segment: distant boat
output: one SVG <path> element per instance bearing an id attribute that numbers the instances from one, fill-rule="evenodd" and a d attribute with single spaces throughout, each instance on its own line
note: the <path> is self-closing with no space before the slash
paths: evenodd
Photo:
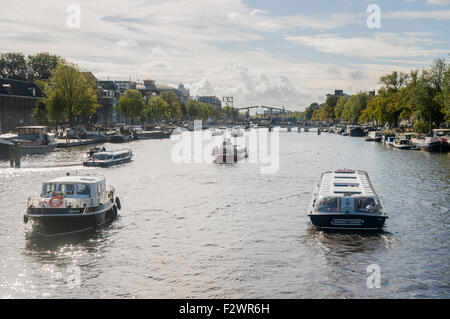
<path id="1" fill-rule="evenodd" d="M 377 131 L 370 131 L 366 137 L 365 138 L 366 141 L 377 142 L 381 142 L 382 138 L 382 136 L 381 132 Z"/>
<path id="2" fill-rule="evenodd" d="M 220 164 L 225 164 L 236 163 L 245 158 L 248 157 L 248 152 L 245 146 L 234 145 L 229 138 L 223 140 L 222 145 L 215 147 L 212 152 L 212 156 L 214 157 L 214 162 Z"/>
<path id="3" fill-rule="evenodd" d="M 412 144 L 409 140 L 403 137 L 397 137 L 393 142 L 393 144 L 392 144 L 395 148 L 404 150 L 409 149 L 411 149 L 413 145 Z"/>
<path id="4" fill-rule="evenodd" d="M 122 150 L 120 151 L 116 151 L 108 152 L 104 151 L 92 154 L 91 158 L 83 162 L 83 166 L 100 167 L 108 167 L 122 164 L 130 162 L 133 156 L 132 150 Z"/>
<path id="5" fill-rule="evenodd" d="M 364 137 L 365 135 L 365 133 L 362 128 L 358 125 L 350 125 L 346 127 L 346 132 L 349 136 L 356 137 Z"/>
<path id="6" fill-rule="evenodd" d="M 237 126 L 236 126 L 232 128 L 231 134 L 230 132 L 231 137 L 241 137 L 243 136 L 243 132 L 241 131 L 241 127 Z"/>
<path id="7" fill-rule="evenodd" d="M 136 133 L 137 137 L 137 139 L 141 140 L 144 139 L 163 139 L 170 138 L 171 134 L 172 136 L 172 131 L 154 130 L 150 131 L 141 131 Z"/>
<path id="8" fill-rule="evenodd" d="M 361 170 L 343 169 L 332 171 L 327 171 L 323 172 L 319 181 L 314 190 L 313 195 L 308 210 L 308 214 L 314 226 L 319 229 L 346 230 L 377 230 L 382 228 L 388 216 L 383 212 L 381 202 L 374 189 L 366 172 Z"/>
<path id="9" fill-rule="evenodd" d="M 223 136 L 223 131 L 219 130 L 215 128 L 211 129 L 210 128 L 211 134 L 211 136 Z"/>
<path id="10" fill-rule="evenodd" d="M 445 145 L 446 143 L 442 141 L 440 137 L 434 136 L 420 136 L 422 137 L 417 137 L 412 139 L 411 142 L 422 150 L 427 151 L 441 151 Z"/>
<path id="11" fill-rule="evenodd" d="M 20 156 L 28 155 L 45 154 L 54 151 L 58 144 L 55 140 L 55 134 L 49 133 L 47 126 L 25 126 L 17 128 L 18 136 L 9 140 L 13 145 L 16 141 L 20 146 Z"/>

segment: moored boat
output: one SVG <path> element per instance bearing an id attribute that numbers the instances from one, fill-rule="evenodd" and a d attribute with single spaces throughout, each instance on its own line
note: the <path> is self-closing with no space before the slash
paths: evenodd
<path id="1" fill-rule="evenodd" d="M 58 144 L 55 140 L 55 135 L 48 132 L 47 126 L 24 126 L 17 128 L 17 138 L 13 138 L 9 141 L 14 144 L 16 141 L 20 146 L 20 156 L 28 155 L 45 154 L 54 151 Z"/>
<path id="2" fill-rule="evenodd" d="M 241 127 L 237 126 L 235 126 L 234 128 L 233 126 L 231 133 L 230 132 L 231 137 L 241 137 L 243 136 L 243 132 L 241 131 Z"/>
<path id="3" fill-rule="evenodd" d="M 88 230 L 101 226 L 110 221 L 114 220 L 117 216 L 118 209 L 121 209 L 120 201 L 113 186 L 108 188 L 104 177 L 82 176 L 67 176 L 58 178 L 43 183 L 41 192 L 39 196 L 29 198 L 27 202 L 27 209 L 23 219 L 25 223 L 30 222 L 35 233 L 46 236 L 54 236 L 71 234 Z"/>
<path id="4" fill-rule="evenodd" d="M 122 151 L 102 152 L 96 152 L 87 160 L 83 162 L 83 166 L 98 167 L 108 167 L 123 164 L 131 161 L 133 154 L 131 150 L 120 150 Z"/>
<path id="5" fill-rule="evenodd" d="M 333 171 L 325 171 L 316 186 L 308 210 L 308 214 L 314 226 L 319 229 L 352 230 L 377 230 L 383 227 L 385 221 L 388 217 L 382 210 L 382 206 L 380 200 L 371 184 L 368 174 L 364 171 L 360 170 L 340 169 Z"/>
<path id="6" fill-rule="evenodd" d="M 367 136 L 365 138 L 366 141 L 375 142 L 381 142 L 382 138 L 382 136 L 381 132 L 377 131 L 369 131 Z"/>

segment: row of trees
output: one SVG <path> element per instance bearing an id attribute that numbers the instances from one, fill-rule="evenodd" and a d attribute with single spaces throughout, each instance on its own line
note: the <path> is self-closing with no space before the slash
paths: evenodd
<path id="1" fill-rule="evenodd" d="M 389 125 L 396 128 L 401 120 L 412 120 L 415 124 L 415 128 L 420 131 L 428 132 L 442 123 L 450 120 L 450 65 L 443 59 L 436 59 L 429 68 L 421 70 L 414 70 L 409 73 L 395 71 L 380 78 L 381 87 L 377 96 L 368 92 L 361 92 L 350 97 L 342 97 L 330 94 L 322 106 L 316 103 L 311 104 L 301 115 L 303 119 L 311 121 L 323 121 L 331 123 L 337 122 L 358 124 L 369 123 L 376 126 Z"/>
<path id="2" fill-rule="evenodd" d="M 26 80 L 28 72 L 29 66 L 32 66 L 34 79 L 40 80 L 49 75 L 52 70 L 56 68 L 57 64 L 63 60 L 58 55 L 52 55 L 46 52 L 36 53 L 38 54 L 26 56 L 22 53 L 18 52 L 0 53 L 0 73 L 1 77 L 16 80 Z"/>
<path id="3" fill-rule="evenodd" d="M 183 119 L 192 120 L 198 119 L 205 120 L 209 119 L 217 120 L 223 117 L 228 111 L 233 116 L 239 116 L 236 110 L 227 110 L 227 107 L 220 110 L 208 104 L 192 100 L 183 103 L 174 92 L 170 91 L 165 92 L 146 101 L 139 91 L 129 89 L 119 99 L 116 109 L 117 113 L 132 121 L 133 122 L 137 120 L 147 122 L 151 122 L 164 120 L 169 122 L 174 121 L 178 121 Z"/>

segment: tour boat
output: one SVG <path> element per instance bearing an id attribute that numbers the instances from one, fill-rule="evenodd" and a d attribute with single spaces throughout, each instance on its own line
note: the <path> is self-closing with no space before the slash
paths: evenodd
<path id="1" fill-rule="evenodd" d="M 370 131 L 366 137 L 365 138 L 366 141 L 381 142 L 382 138 L 382 136 L 381 132 L 377 131 Z"/>
<path id="2" fill-rule="evenodd" d="M 83 162 L 83 166 L 100 167 L 110 167 L 110 166 L 123 164 L 131 161 L 133 154 L 131 150 L 120 150 L 122 151 L 102 152 L 96 152 L 92 154 L 91 158 Z"/>
<path id="3" fill-rule="evenodd" d="M 359 230 L 377 230 L 383 227 L 385 221 L 388 217 L 382 210 L 382 206 L 380 200 L 375 191 L 366 172 L 361 170 L 343 169 L 339 169 L 334 171 L 327 171 L 323 172 L 319 181 L 315 188 L 308 210 L 308 214 L 314 226 L 320 229 Z"/>
<path id="4" fill-rule="evenodd" d="M 230 132 L 231 137 L 242 137 L 243 135 L 242 130 L 241 132 L 241 127 L 237 126 L 235 126 L 234 128 L 233 126 L 231 133 Z"/>
<path id="5" fill-rule="evenodd" d="M 83 176 L 73 176 L 67 175 L 67 176 L 54 179 L 43 183 L 41 192 L 39 196 L 29 198 L 27 202 L 27 209 L 23 219 L 25 223 L 30 222 L 35 233 L 46 236 L 66 235 L 84 231 L 96 228 L 114 220 L 117 216 L 118 209 L 121 209 L 120 201 L 113 187 L 106 187 L 105 177 Z"/>
<path id="6" fill-rule="evenodd" d="M 221 146 L 217 146 L 213 149 L 212 154 L 214 157 L 214 162 L 220 164 L 225 164 L 236 163 L 245 158 L 248 157 L 248 152 L 246 147 L 232 144 L 230 139 L 224 139 L 224 140 Z"/>

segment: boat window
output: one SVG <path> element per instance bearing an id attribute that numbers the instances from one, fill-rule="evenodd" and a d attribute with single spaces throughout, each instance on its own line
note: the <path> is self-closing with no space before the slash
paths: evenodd
<path id="1" fill-rule="evenodd" d="M 43 187 L 43 196 L 46 197 L 51 197 L 52 195 L 52 193 L 56 193 L 58 190 L 57 184 L 53 184 L 49 183 L 50 184 L 44 184 Z"/>
<path id="2" fill-rule="evenodd" d="M 375 212 L 379 210 L 379 205 L 375 198 L 366 197 L 356 198 L 356 205 L 357 211 L 364 212 Z"/>
<path id="3" fill-rule="evenodd" d="M 72 184 L 62 184 L 61 186 L 60 184 L 60 189 L 59 191 L 65 195 L 73 195 L 74 193 L 74 185 Z"/>
<path id="4" fill-rule="evenodd" d="M 359 184 L 357 183 L 334 183 L 334 186 L 337 187 L 359 187 Z"/>
<path id="5" fill-rule="evenodd" d="M 335 212 L 339 211 L 339 199 L 337 198 L 324 198 L 320 200 L 317 205 L 317 211 L 324 212 Z"/>
<path id="6" fill-rule="evenodd" d="M 336 175 L 335 178 L 344 179 L 356 179 L 356 177 L 354 176 L 345 176 L 341 175 L 343 176 Z"/>
<path id="7" fill-rule="evenodd" d="M 104 154 L 94 154 L 94 158 L 97 160 L 105 160 L 107 156 Z"/>
<path id="8" fill-rule="evenodd" d="M 78 195 L 82 195 L 89 196 L 90 194 L 90 186 L 85 184 L 78 184 L 76 187 L 76 192 Z"/>

